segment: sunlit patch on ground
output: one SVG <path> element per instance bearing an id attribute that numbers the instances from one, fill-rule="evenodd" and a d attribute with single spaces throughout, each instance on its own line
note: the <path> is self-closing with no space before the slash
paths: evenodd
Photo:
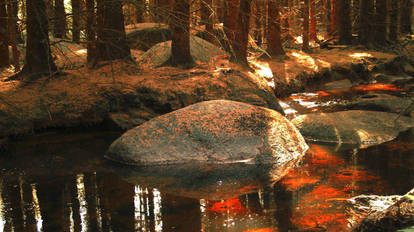
<path id="1" fill-rule="evenodd" d="M 404 89 L 399 88 L 392 84 L 376 83 L 374 84 L 363 85 L 359 86 L 353 87 L 354 90 L 361 91 L 372 91 L 377 90 L 394 91 L 404 91 Z"/>
<path id="2" fill-rule="evenodd" d="M 254 70 L 254 74 L 257 75 L 262 78 L 266 79 L 268 83 L 268 86 L 273 87 L 271 88 L 275 87 L 275 84 L 273 78 L 273 73 L 269 65 L 269 63 L 255 60 L 256 59 L 248 58 L 248 60 L 250 64 Z"/>
<path id="3" fill-rule="evenodd" d="M 355 52 L 357 53 L 353 53 L 349 55 L 350 57 L 360 59 L 364 58 L 368 58 L 373 57 L 373 55 L 369 53 L 365 52 Z"/>
<path id="4" fill-rule="evenodd" d="M 294 57 L 298 63 L 303 65 L 306 67 L 313 69 L 314 71 L 318 71 L 319 67 L 316 64 L 315 59 L 310 56 L 307 54 L 303 52 L 298 51 L 296 52 L 291 52 L 290 55 Z"/>
<path id="5" fill-rule="evenodd" d="M 232 198 L 234 199 L 230 199 L 222 200 L 218 202 L 208 202 L 212 205 L 208 206 L 207 205 L 207 210 L 212 212 L 223 213 L 233 213 L 235 214 L 244 212 L 246 209 L 241 203 L 239 199 L 237 198 Z"/>
<path id="6" fill-rule="evenodd" d="M 83 55 L 87 54 L 87 49 L 81 49 L 74 52 L 76 53 L 74 54 Z"/>

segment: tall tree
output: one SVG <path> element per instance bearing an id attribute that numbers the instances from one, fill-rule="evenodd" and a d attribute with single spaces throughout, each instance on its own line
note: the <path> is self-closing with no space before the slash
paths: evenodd
<path id="1" fill-rule="evenodd" d="M 236 30 L 235 37 L 233 45 L 233 52 L 231 57 L 231 61 L 242 64 L 248 67 L 247 54 L 247 49 L 248 43 L 250 22 L 251 0 L 240 0 L 240 4 Z"/>
<path id="2" fill-rule="evenodd" d="M 172 45 L 171 50 L 172 54 L 170 62 L 174 66 L 179 66 L 185 68 L 189 68 L 194 66 L 194 62 L 191 55 L 190 50 L 190 35 L 189 31 L 190 27 L 190 0 L 175 0 L 174 5 L 173 12 L 175 12 L 175 16 L 171 18 L 170 22 L 170 26 L 172 39 Z"/>
<path id="3" fill-rule="evenodd" d="M 338 11 L 337 0 L 331 0 L 330 7 L 331 5 L 331 19 L 330 24 L 331 22 L 330 29 L 330 34 L 335 35 L 337 32 L 338 18 L 337 9 Z"/>
<path id="4" fill-rule="evenodd" d="M 144 22 L 145 2 L 144 0 L 136 0 L 135 3 L 135 23 L 140 23 Z"/>
<path id="5" fill-rule="evenodd" d="M 351 14 L 351 8 L 350 1 L 348 0 L 338 0 L 340 1 L 337 1 L 338 10 L 337 8 L 338 20 L 338 29 L 339 43 L 342 44 L 351 44 L 352 42 L 352 28 L 351 17 L 350 12 Z"/>
<path id="6" fill-rule="evenodd" d="M 387 0 L 376 0 L 376 4 L 375 23 L 375 43 L 380 46 L 384 46 L 386 44 L 387 26 L 387 12 L 388 14 L 387 5 Z"/>
<path id="7" fill-rule="evenodd" d="M 399 21 L 398 21 L 400 9 L 399 11 L 399 0 L 391 0 L 390 22 L 389 31 L 389 36 L 388 36 L 391 41 L 397 41 L 398 37 L 398 31 Z"/>
<path id="8" fill-rule="evenodd" d="M 81 9 L 80 0 L 71 0 L 72 8 L 72 38 L 73 42 L 77 42 L 77 44 L 80 40 L 81 18 Z"/>
<path id="9" fill-rule="evenodd" d="M 400 26 L 400 30 L 402 34 L 407 34 L 412 33 L 411 25 L 412 23 L 412 11 L 413 5 L 412 0 L 401 0 L 401 9 Z"/>
<path id="10" fill-rule="evenodd" d="M 64 4 L 64 0 L 55 0 L 54 11 L 54 32 L 53 30 L 54 37 L 59 38 L 65 38 L 66 36 L 66 16 Z"/>
<path id="11" fill-rule="evenodd" d="M 304 51 L 308 51 L 310 50 L 309 45 L 309 12 L 310 4 L 309 0 L 304 0 L 303 12 L 303 43 L 302 50 Z"/>
<path id="12" fill-rule="evenodd" d="M 7 19 L 6 4 L 5 0 L 0 0 L 0 67 L 7 66 L 9 63 L 8 40 L 8 34 Z"/>
<path id="13" fill-rule="evenodd" d="M 26 0 L 27 28 L 27 35 L 26 48 L 25 63 L 20 73 L 19 73 L 9 79 L 23 78 L 28 77 L 28 79 L 34 79 L 44 75 L 52 75 L 58 70 L 51 55 L 48 33 L 48 19 L 46 15 L 45 4 L 45 0 Z"/>
<path id="14" fill-rule="evenodd" d="M 225 50 L 231 53 L 233 52 L 233 44 L 235 37 L 235 33 L 237 25 L 238 12 L 239 6 L 239 0 L 227 0 L 229 1 L 225 1 L 225 12 L 223 26 L 226 37 L 226 40 L 224 46 Z"/>
<path id="15" fill-rule="evenodd" d="M 96 53 L 96 28 L 95 5 L 95 1 L 93 0 L 86 0 L 86 29 L 87 49 L 87 62 L 88 64 L 92 64 L 95 59 Z"/>
<path id="16" fill-rule="evenodd" d="M 12 46 L 13 64 L 15 71 L 16 72 L 20 71 L 20 54 L 17 47 L 17 40 L 18 36 L 17 35 L 18 31 L 16 27 L 17 23 L 17 15 L 15 10 L 15 6 L 16 8 L 18 6 L 11 1 L 13 0 L 6 0 L 7 2 L 7 12 L 9 16 L 8 23 L 9 40 L 9 44 Z"/>
<path id="17" fill-rule="evenodd" d="M 374 29 L 372 24 L 374 20 L 374 0 L 360 0 L 360 19 L 359 32 L 360 42 L 365 45 L 369 47 L 372 45 Z"/>
<path id="18" fill-rule="evenodd" d="M 281 55 L 285 53 L 284 52 L 281 41 L 281 30 L 280 21 L 281 23 L 280 14 L 280 1 L 278 0 L 268 0 L 268 20 L 269 20 L 267 24 L 268 28 L 268 33 L 267 40 L 268 42 L 267 53 L 271 56 Z"/>
<path id="19" fill-rule="evenodd" d="M 120 0 L 99 0 L 97 9 L 98 23 L 97 21 L 98 29 L 96 49 L 96 61 L 103 61 L 121 59 L 130 59 L 131 57 L 129 45 L 126 41 L 126 35 L 124 25 L 124 17 L 122 9 L 122 4 Z"/>
<path id="20" fill-rule="evenodd" d="M 310 40 L 318 41 L 317 40 L 317 24 L 316 7 L 316 0 L 310 0 Z"/>

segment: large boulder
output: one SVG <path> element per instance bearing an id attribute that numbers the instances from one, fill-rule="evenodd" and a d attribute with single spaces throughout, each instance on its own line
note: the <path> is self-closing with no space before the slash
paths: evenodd
<path id="1" fill-rule="evenodd" d="M 276 111 L 239 102 L 224 100 L 215 100 L 195 104 L 153 119 L 137 127 L 126 132 L 111 145 L 106 155 L 108 159 L 131 165 L 140 165 L 173 164 L 197 162 L 202 163 L 238 163 L 273 164 L 277 166 L 281 176 L 285 172 L 287 167 L 292 166 L 306 151 L 308 147 L 300 133 L 286 118 Z"/>
<path id="2" fill-rule="evenodd" d="M 311 141 L 363 145 L 374 145 L 389 141 L 397 137 L 400 132 L 407 130 L 414 126 L 414 120 L 411 118 L 392 113 L 371 111 L 351 110 L 349 111 L 345 111 L 330 113 L 318 113 L 301 115 L 293 119 L 292 122 L 300 131 L 306 139 Z"/>
<path id="3" fill-rule="evenodd" d="M 218 47 L 211 43 L 196 36 L 190 36 L 190 52 L 194 60 L 206 63 L 209 63 L 213 57 L 226 54 L 226 52 L 222 50 Z M 156 67 L 161 66 L 169 61 L 171 54 L 171 41 L 167 41 L 165 42 L 159 43 L 151 48 L 140 57 L 141 62 L 150 64 L 152 66 Z"/>
<path id="4" fill-rule="evenodd" d="M 404 115 L 408 115 L 414 109 L 414 105 L 412 100 L 408 98 L 402 98 L 386 94 L 374 93 L 376 94 L 366 94 L 361 96 L 347 104 L 346 109 L 361 110 L 380 111 L 387 112 L 396 113 Z"/>
<path id="5" fill-rule="evenodd" d="M 162 42 L 167 41 L 171 39 L 171 32 L 168 26 L 164 24 L 156 23 L 141 23 L 137 24 L 129 25 L 126 28 L 126 35 L 130 48 L 135 49 L 142 50 L 146 51 L 155 45 Z"/>

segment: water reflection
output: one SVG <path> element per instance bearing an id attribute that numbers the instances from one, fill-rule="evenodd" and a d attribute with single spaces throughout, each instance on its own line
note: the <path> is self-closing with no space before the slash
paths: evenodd
<path id="1" fill-rule="evenodd" d="M 0 232 L 23 231 L 86 231 L 91 232 L 142 231 L 223 232 L 227 231 L 236 232 L 300 231 L 309 230 L 344 231 L 347 227 L 347 220 L 351 218 L 347 213 L 344 199 L 362 194 L 377 194 L 388 195 L 406 193 L 414 184 L 414 159 L 412 155 L 414 142 L 411 135 L 407 134 L 406 138 L 365 149 L 353 149 L 339 150 L 335 147 L 315 144 L 311 146 L 303 161 L 274 185 L 271 176 L 272 169 L 261 168 L 245 169 L 238 167 L 216 169 L 212 166 L 197 167 L 176 169 L 161 167 L 157 169 L 135 168 L 131 170 L 124 166 L 120 166 L 124 173 L 105 164 L 102 160 L 97 159 L 87 160 L 78 158 L 82 168 L 77 165 L 63 168 L 49 167 L 54 171 L 48 172 L 40 165 L 41 171 L 31 167 L 17 171 L 13 169 L 0 172 Z M 50 149 L 53 153 L 64 149 Z M 48 154 L 43 149 L 41 155 Z M 53 160 L 45 156 L 44 160 Z M 79 163 L 70 161 L 70 165 Z"/>

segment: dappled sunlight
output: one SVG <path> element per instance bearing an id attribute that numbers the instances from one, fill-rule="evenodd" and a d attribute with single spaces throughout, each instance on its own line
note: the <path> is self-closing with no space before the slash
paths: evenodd
<path id="1" fill-rule="evenodd" d="M 258 76 L 267 80 L 267 85 L 273 88 L 275 85 L 273 78 L 273 73 L 270 67 L 268 62 L 264 62 L 255 60 L 256 59 L 247 59 L 254 70 L 254 74 Z M 248 73 L 251 74 L 251 72 Z"/>
<path id="2" fill-rule="evenodd" d="M 316 102 L 314 101 L 312 101 L 304 96 L 295 95 L 291 95 L 289 98 L 294 101 L 301 105 L 302 106 L 308 109 L 313 109 L 311 110 L 316 111 L 318 106 Z M 312 96 L 316 96 L 316 93 L 315 95 Z"/>
<path id="3" fill-rule="evenodd" d="M 76 51 L 75 50 L 75 54 L 79 55 L 83 55 L 87 54 L 87 49 L 81 49 Z"/>
<path id="4" fill-rule="evenodd" d="M 298 51 L 296 52 L 291 52 L 290 55 L 294 57 L 298 63 L 299 63 L 305 66 L 314 70 L 314 71 L 318 71 L 319 69 L 319 68 L 316 64 L 315 59 L 310 56 L 307 54 L 303 52 Z"/>
<path id="5" fill-rule="evenodd" d="M 251 229 L 243 231 L 244 232 L 271 232 L 275 231 L 274 228 L 270 227 L 266 228 L 263 228 Z"/>
<path id="6" fill-rule="evenodd" d="M 399 88 L 393 84 L 376 83 L 374 84 L 362 85 L 354 87 L 353 88 L 354 90 L 361 91 L 372 91 L 376 90 L 393 91 L 403 91 L 404 89 Z"/>
<path id="7" fill-rule="evenodd" d="M 317 61 L 322 68 L 331 68 L 332 64 L 331 66 L 331 63 L 328 62 L 318 58 Z"/>
<path id="8" fill-rule="evenodd" d="M 295 39 L 295 43 L 298 44 L 303 44 L 303 37 L 301 36 L 297 36 Z"/>
<path id="9" fill-rule="evenodd" d="M 358 59 L 369 58 L 373 57 L 373 55 L 369 53 L 365 52 L 357 52 L 355 53 L 349 54 L 350 57 Z"/>

